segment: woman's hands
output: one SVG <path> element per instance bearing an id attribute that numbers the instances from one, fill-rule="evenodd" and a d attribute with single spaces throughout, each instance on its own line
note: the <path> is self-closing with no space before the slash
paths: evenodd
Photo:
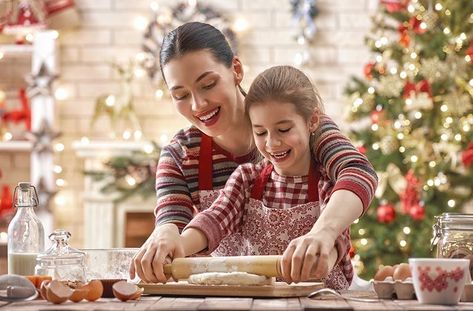
<path id="1" fill-rule="evenodd" d="M 177 226 L 173 224 L 165 224 L 155 228 L 153 232 L 134 257 L 130 266 L 130 278 L 134 279 L 137 274 L 142 281 L 148 283 L 165 283 L 170 276 L 166 276 L 163 270 L 163 266 L 165 263 L 169 263 L 169 258 L 175 258 L 184 257 L 185 255 L 184 247 Z"/>
<path id="2" fill-rule="evenodd" d="M 285 281 L 289 284 L 293 282 L 297 283 L 301 281 L 306 281 L 312 279 L 318 279 L 326 277 L 333 267 L 337 259 L 338 253 L 334 246 L 335 240 L 332 236 L 326 233 L 317 233 L 312 231 L 291 241 L 284 253 L 281 264 L 282 276 Z"/>

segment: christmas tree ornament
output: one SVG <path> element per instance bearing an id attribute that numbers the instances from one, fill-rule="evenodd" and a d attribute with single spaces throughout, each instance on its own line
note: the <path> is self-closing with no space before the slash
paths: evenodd
<path id="1" fill-rule="evenodd" d="M 398 97 L 401 93 L 404 87 L 405 83 L 399 76 L 400 75 L 386 75 L 388 76 L 383 76 L 379 78 L 379 82 L 376 87 L 378 94 L 388 97 Z"/>
<path id="2" fill-rule="evenodd" d="M 388 13 L 394 13 L 402 11 L 405 11 L 410 0 L 380 0 L 380 2 L 385 8 Z"/>
<path id="3" fill-rule="evenodd" d="M 373 79 L 373 75 L 372 72 L 375 65 L 375 63 L 374 62 L 370 62 L 364 66 L 364 73 L 365 77 L 369 80 Z"/>
<path id="4" fill-rule="evenodd" d="M 420 190 L 421 184 L 419 179 L 415 175 L 414 171 L 411 168 L 407 173 L 405 177 L 406 183 L 406 188 L 400 196 L 402 209 L 403 213 L 409 214 L 412 207 L 419 204 L 420 196 Z"/>
<path id="5" fill-rule="evenodd" d="M 417 221 L 420 221 L 424 219 L 425 215 L 425 210 L 423 206 L 419 203 L 415 204 L 409 209 L 409 214 L 411 218 Z"/>
<path id="6" fill-rule="evenodd" d="M 386 203 L 379 206 L 378 207 L 376 211 L 377 211 L 377 218 L 378 222 L 388 224 L 394 221 L 396 217 L 395 210 L 394 206 L 390 203 Z"/>
<path id="7" fill-rule="evenodd" d="M 417 16 L 413 16 L 409 21 L 409 29 L 413 30 L 415 33 L 420 35 L 425 33 L 427 30 L 425 26 L 425 24 L 423 24 L 422 20 L 420 20 Z"/>
<path id="8" fill-rule="evenodd" d="M 432 110 L 433 106 L 432 94 L 430 85 L 428 81 L 424 79 L 415 84 L 408 81 L 405 85 L 403 91 L 403 98 L 406 99 L 405 111 L 422 110 Z"/>
<path id="9" fill-rule="evenodd" d="M 466 167 L 468 167 L 473 166 L 473 141 L 471 142 L 470 142 L 466 149 L 462 152 L 461 157 L 462 164 Z"/>
<path id="10" fill-rule="evenodd" d="M 473 104 L 472 97 L 464 93 L 460 93 L 456 90 L 449 93 L 443 97 L 443 103 L 448 106 L 448 111 L 452 113 L 453 115 L 457 116 L 461 116 L 473 110 Z"/>
<path id="11" fill-rule="evenodd" d="M 450 72 L 452 69 L 447 63 L 440 61 L 438 57 L 436 56 L 432 58 L 422 59 L 421 64 L 419 71 L 420 74 L 431 83 L 444 80 L 450 78 Z"/>
<path id="12" fill-rule="evenodd" d="M 437 14 L 434 10 L 430 8 L 430 9 L 425 12 L 422 16 L 422 20 L 426 25 L 427 29 L 433 29 L 436 25 L 439 18 Z"/>
<path id="13" fill-rule="evenodd" d="M 380 142 L 380 148 L 383 154 L 387 155 L 391 154 L 396 151 L 399 147 L 399 143 L 398 143 L 397 139 L 390 135 L 387 135 L 383 137 Z"/>

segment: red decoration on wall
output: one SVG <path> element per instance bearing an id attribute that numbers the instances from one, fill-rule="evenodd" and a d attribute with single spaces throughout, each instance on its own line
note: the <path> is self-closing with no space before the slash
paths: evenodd
<path id="1" fill-rule="evenodd" d="M 27 130 L 31 130 L 31 111 L 29 105 L 29 101 L 24 88 L 19 89 L 19 96 L 21 103 L 21 108 L 15 110 L 9 111 L 4 113 L 2 117 L 3 121 L 7 123 L 10 122 L 15 123 L 24 122 Z"/>
<path id="2" fill-rule="evenodd" d="M 378 222 L 383 223 L 390 223 L 394 221 L 395 219 L 395 209 L 393 205 L 389 203 L 388 203 L 378 206 L 377 211 L 377 218 Z"/>
<path id="3" fill-rule="evenodd" d="M 13 203 L 11 191 L 9 186 L 7 185 L 2 186 L 2 191 L 0 197 L 0 218 L 4 217 L 7 214 L 11 212 L 13 207 Z"/>

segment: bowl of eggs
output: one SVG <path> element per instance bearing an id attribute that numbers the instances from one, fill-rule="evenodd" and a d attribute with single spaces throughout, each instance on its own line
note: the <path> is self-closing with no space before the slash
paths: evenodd
<path id="1" fill-rule="evenodd" d="M 465 287 L 466 282 L 470 273 L 469 269 L 470 259 L 446 258 L 410 258 L 409 263 L 411 268 L 414 286 L 416 295 L 420 303 L 427 304 L 456 305 L 459 301 Z"/>
<path id="2" fill-rule="evenodd" d="M 415 295 L 409 263 L 401 263 L 393 266 L 385 265 L 387 266 L 380 266 L 374 277 L 373 284 L 374 289 L 380 299 L 393 299 L 395 298 L 403 300 L 414 299 Z"/>

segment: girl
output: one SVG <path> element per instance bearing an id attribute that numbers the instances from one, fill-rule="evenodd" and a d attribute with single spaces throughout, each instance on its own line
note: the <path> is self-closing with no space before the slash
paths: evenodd
<path id="1" fill-rule="evenodd" d="M 183 231 L 181 242 L 185 254 L 191 254 L 206 249 L 206 254 L 214 251 L 222 239 L 232 234 L 238 233 L 240 238 L 237 252 L 241 255 L 268 255 L 283 254 L 282 272 L 285 279 L 295 281 L 306 280 L 312 277 L 327 277 L 326 286 L 336 289 L 347 289 L 353 276 L 353 271 L 348 253 L 350 247 L 348 226 L 359 215 L 349 212 L 340 217 L 346 227 L 337 226 L 336 236 L 323 231 L 317 220 L 323 215 L 324 209 L 330 202 L 333 187 L 318 163 L 311 158 L 313 135 L 318 126 L 322 104 L 309 79 L 299 70 L 289 66 L 277 66 L 264 71 L 254 81 L 245 100 L 246 106 L 252 126 L 255 143 L 264 160 L 256 164 L 248 163 L 240 166 L 235 170 L 211 207 L 195 216 Z M 352 189 L 355 193 L 364 189 Z M 330 256 L 320 257 L 322 253 Z"/>
<path id="2" fill-rule="evenodd" d="M 196 214 L 208 208 L 218 195 L 218 189 L 222 188 L 233 171 L 241 164 L 253 161 L 256 151 L 252 136 L 252 129 L 244 103 L 244 93 L 240 86 L 243 76 L 243 66 L 238 57 L 233 55 L 230 47 L 222 33 L 208 24 L 193 22 L 180 26 L 165 36 L 160 54 L 161 69 L 177 111 L 193 125 L 178 132 L 169 145 L 164 147 L 159 160 L 156 179 L 157 200 L 155 230 L 136 254 L 130 268 L 130 276 L 134 279 L 135 273 L 145 282 L 166 282 L 161 266 L 168 256 L 172 258 L 185 256 L 180 245 L 180 232 Z M 355 149 L 347 138 L 343 136 L 330 118 L 321 113 L 314 137 L 313 157 L 323 168 L 333 190 L 347 190 L 356 204 L 348 205 L 343 202 L 338 206 L 332 195 L 334 218 L 327 222 L 318 221 L 325 232 L 330 232 L 336 237 L 341 226 L 346 227 L 338 214 L 355 213 L 357 218 L 367 208 L 377 185 L 376 174 L 367 159 Z M 222 241 L 216 254 L 230 253 L 228 248 L 239 236 L 231 236 L 230 243 Z M 321 249 L 321 259 L 328 255 L 328 247 Z M 356 193 L 349 192 L 353 189 L 358 189 Z"/>

